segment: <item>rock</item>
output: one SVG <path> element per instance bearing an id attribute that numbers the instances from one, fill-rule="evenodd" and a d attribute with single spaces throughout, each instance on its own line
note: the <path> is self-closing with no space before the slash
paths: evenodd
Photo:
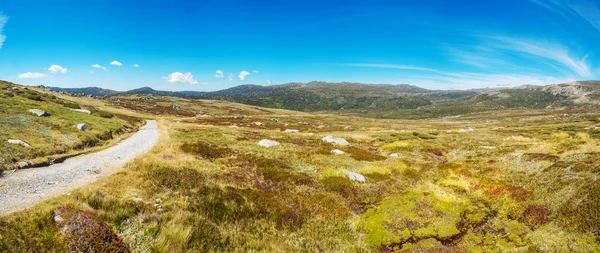
<path id="1" fill-rule="evenodd" d="M 334 155 L 341 155 L 345 154 L 345 152 L 341 150 L 337 149 L 333 149 L 335 150 L 331 150 L 331 153 Z"/>
<path id="2" fill-rule="evenodd" d="M 497 147 L 491 146 L 481 146 L 481 148 L 486 149 L 494 149 Z"/>
<path id="3" fill-rule="evenodd" d="M 158 208 L 157 211 L 159 213 L 163 213 L 165 210 L 162 208 Z"/>
<path id="4" fill-rule="evenodd" d="M 260 122 L 254 122 L 255 125 L 260 126 L 263 124 Z"/>
<path id="5" fill-rule="evenodd" d="M 244 119 L 245 117 L 246 116 L 239 114 L 241 115 L 238 115 L 234 118 L 239 119 Z"/>
<path id="6" fill-rule="evenodd" d="M 30 147 L 30 146 L 27 142 L 20 140 L 10 140 L 9 138 L 8 143 L 13 144 L 21 145 L 25 147 Z"/>
<path id="7" fill-rule="evenodd" d="M 366 180 L 364 176 L 360 174 L 354 172 L 346 171 L 348 174 L 348 178 L 353 181 L 356 181 L 364 183 L 366 182 Z"/>
<path id="8" fill-rule="evenodd" d="M 145 201 L 143 199 L 138 197 L 134 197 L 133 200 L 133 201 L 137 203 Z"/>
<path id="9" fill-rule="evenodd" d="M 308 133 L 308 136 L 313 136 L 315 134 L 313 133 Z"/>
<path id="10" fill-rule="evenodd" d="M 352 126 L 346 126 L 345 125 L 344 130 L 351 130 L 352 128 Z"/>
<path id="11" fill-rule="evenodd" d="M 319 129 L 321 129 L 325 127 L 325 125 L 320 125 L 316 127 Z"/>
<path id="12" fill-rule="evenodd" d="M 160 198 L 156 198 L 155 201 L 155 203 L 162 203 L 162 200 Z"/>
<path id="13" fill-rule="evenodd" d="M 300 131 L 296 129 L 287 129 L 283 132 L 288 133 L 300 133 Z"/>
<path id="14" fill-rule="evenodd" d="M 454 131 L 451 130 L 447 130 L 447 133 L 452 133 Z"/>
<path id="15" fill-rule="evenodd" d="M 27 111 L 38 116 L 39 117 L 51 116 L 50 115 L 50 114 L 42 110 L 38 109 L 30 109 Z"/>
<path id="16" fill-rule="evenodd" d="M 395 158 L 399 158 L 399 154 L 395 153 L 393 153 L 389 155 L 391 156 L 389 157 Z"/>
<path id="17" fill-rule="evenodd" d="M 82 131 L 89 131 L 90 129 L 88 125 L 84 123 L 79 123 L 81 124 L 77 124 L 76 128 L 77 126 L 77 130 L 78 129 Z"/>
<path id="18" fill-rule="evenodd" d="M 474 129 L 470 127 L 466 130 L 470 132 L 474 131 Z"/>
<path id="19" fill-rule="evenodd" d="M 323 143 L 324 142 L 333 143 L 345 146 L 345 145 L 349 145 L 349 141 L 348 143 L 345 139 L 339 137 L 335 137 L 330 135 L 327 136 L 322 138 Z"/>
<path id="20" fill-rule="evenodd" d="M 160 206 L 160 204 L 156 203 L 155 202 L 154 207 L 155 207 L 159 208 Z"/>
<path id="21" fill-rule="evenodd" d="M 12 87 L 12 90 L 18 90 L 18 87 Z"/>
<path id="22" fill-rule="evenodd" d="M 172 104 L 170 107 L 175 110 L 181 110 L 181 106 L 180 106 L 176 104 Z"/>
<path id="23" fill-rule="evenodd" d="M 279 122 L 279 119 L 275 118 L 271 118 L 270 120 L 274 122 Z"/>
<path id="24" fill-rule="evenodd" d="M 29 167 L 29 163 L 25 162 L 18 162 L 17 164 L 19 168 L 20 169 L 24 169 Z"/>
<path id="25" fill-rule="evenodd" d="M 270 147 L 279 146 L 280 144 L 279 142 L 271 140 L 266 139 L 262 139 L 258 144 L 260 146 L 269 148 Z"/>
<path id="26" fill-rule="evenodd" d="M 234 125 L 230 126 L 228 127 L 230 128 L 240 128 L 238 126 Z"/>
<path id="27" fill-rule="evenodd" d="M 91 111 L 84 109 L 72 109 L 73 111 L 80 112 L 84 113 L 91 114 Z"/>
<path id="28" fill-rule="evenodd" d="M 65 220 L 57 213 L 55 213 L 54 217 L 54 221 L 57 223 L 61 223 Z"/>
<path id="29" fill-rule="evenodd" d="M 461 133 L 465 133 L 468 131 L 464 129 L 459 129 L 458 132 Z"/>

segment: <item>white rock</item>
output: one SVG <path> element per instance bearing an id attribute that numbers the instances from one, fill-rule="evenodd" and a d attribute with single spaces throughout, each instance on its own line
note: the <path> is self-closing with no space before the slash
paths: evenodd
<path id="1" fill-rule="evenodd" d="M 355 181 L 362 182 L 362 183 L 366 182 L 366 180 L 364 176 L 360 174 L 354 172 L 346 171 L 350 180 Z"/>
<path id="2" fill-rule="evenodd" d="M 158 199 L 155 199 L 155 203 L 162 203 L 162 200 L 160 198 L 156 198 Z"/>
<path id="3" fill-rule="evenodd" d="M 20 169 L 24 169 L 29 167 L 29 163 L 25 162 L 18 162 L 17 164 L 19 168 Z"/>
<path id="4" fill-rule="evenodd" d="M 279 142 L 271 140 L 266 139 L 262 139 L 258 144 L 260 146 L 269 148 L 270 147 L 279 146 L 280 144 Z"/>
<path id="5" fill-rule="evenodd" d="M 260 126 L 263 124 L 260 122 L 254 122 L 255 125 Z"/>
<path id="6" fill-rule="evenodd" d="M 390 153 L 390 157 L 395 158 L 399 158 L 399 154 L 397 153 L 392 153 L 391 155 Z"/>
<path id="7" fill-rule="evenodd" d="M 339 137 L 335 137 L 330 135 L 327 136 L 322 138 L 323 143 L 324 142 L 333 143 L 341 145 L 349 145 L 349 141 L 348 143 L 345 139 Z"/>
<path id="8" fill-rule="evenodd" d="M 335 155 L 341 155 L 345 154 L 345 152 L 341 150 L 337 149 L 333 149 L 335 150 L 331 150 L 331 153 Z"/>
<path id="9" fill-rule="evenodd" d="M 13 144 L 21 145 L 27 147 L 31 146 L 26 142 L 21 140 L 10 140 L 9 138 L 8 143 Z"/>
<path id="10" fill-rule="evenodd" d="M 39 117 L 51 116 L 50 115 L 50 114 L 42 110 L 38 109 L 30 109 L 27 111 L 38 116 Z"/>
<path id="11" fill-rule="evenodd" d="M 145 201 L 143 199 L 138 197 L 134 197 L 133 200 L 133 201 L 137 203 Z"/>
<path id="12" fill-rule="evenodd" d="M 325 125 L 320 125 L 316 127 L 319 129 L 321 129 L 325 127 Z"/>
<path id="13" fill-rule="evenodd" d="M 54 216 L 54 220 L 56 223 L 60 223 L 64 221 L 64 220 L 59 214 L 55 214 Z"/>
<path id="14" fill-rule="evenodd" d="M 352 128 L 352 126 L 346 126 L 345 125 L 344 130 L 351 130 Z"/>
<path id="15" fill-rule="evenodd" d="M 162 208 L 158 208 L 157 211 L 159 213 L 163 213 L 165 210 Z"/>
<path id="16" fill-rule="evenodd" d="M 447 133 L 452 133 L 454 131 L 451 130 L 447 130 Z"/>
<path id="17" fill-rule="evenodd" d="M 240 128 L 238 126 L 234 125 L 230 126 L 228 127 L 230 128 Z"/>
<path id="18" fill-rule="evenodd" d="M 288 133 L 299 133 L 300 131 L 296 129 L 287 129 L 283 132 Z"/>
<path id="19" fill-rule="evenodd" d="M 497 147 L 491 146 L 481 146 L 481 148 L 486 149 L 494 149 Z"/>
<path id="20" fill-rule="evenodd" d="M 76 128 L 77 126 L 77 130 L 78 129 L 82 131 L 89 131 L 90 129 L 88 125 L 84 123 L 79 123 L 81 124 L 77 124 Z"/>
<path id="21" fill-rule="evenodd" d="M 91 111 L 84 109 L 72 109 L 73 111 L 80 112 L 84 113 L 91 114 Z"/>
<path id="22" fill-rule="evenodd" d="M 470 127 L 466 130 L 470 132 L 474 131 L 474 129 Z"/>
<path id="23" fill-rule="evenodd" d="M 459 129 L 458 132 L 461 133 L 465 133 L 468 131 L 464 129 Z"/>
<path id="24" fill-rule="evenodd" d="M 313 133 L 308 133 L 308 136 L 313 136 L 315 134 Z"/>

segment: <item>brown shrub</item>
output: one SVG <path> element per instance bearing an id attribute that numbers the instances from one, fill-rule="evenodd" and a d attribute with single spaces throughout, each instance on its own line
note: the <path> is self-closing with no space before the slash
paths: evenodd
<path id="1" fill-rule="evenodd" d="M 550 217 L 552 214 L 552 209 L 548 205 L 542 204 L 529 204 L 523 212 L 521 216 L 521 220 L 532 228 L 537 228 L 550 222 Z"/>
<path id="2" fill-rule="evenodd" d="M 120 237 L 116 235 L 110 227 L 99 218 L 92 213 L 75 209 L 70 207 L 62 207 L 55 210 L 54 215 L 54 219 L 57 225 L 61 228 L 63 236 L 65 236 L 67 241 L 69 251 L 74 252 L 130 252 L 126 245 Z"/>
<path id="3" fill-rule="evenodd" d="M 527 159 L 541 161 L 539 160 L 554 162 L 558 161 L 560 158 L 560 157 L 544 153 L 528 153 L 524 155 Z"/>
<path id="4" fill-rule="evenodd" d="M 201 141 L 198 141 L 194 143 L 185 143 L 180 146 L 180 149 L 184 152 L 189 154 L 198 155 L 202 157 L 207 159 L 212 160 L 229 156 L 234 152 L 227 147 L 221 147 L 215 144 L 205 142 Z"/>
<path id="5" fill-rule="evenodd" d="M 379 161 L 387 159 L 385 158 L 387 157 L 377 154 L 361 149 L 357 147 L 350 146 L 343 149 L 346 153 L 350 154 L 350 156 L 354 159 L 358 161 Z"/>
<path id="6" fill-rule="evenodd" d="M 479 184 L 475 185 L 474 190 L 479 190 L 479 189 L 483 190 L 486 195 L 492 197 L 497 198 L 506 195 L 510 196 L 513 200 L 520 201 L 524 201 L 530 198 L 533 194 L 533 192 L 526 189 L 522 187 L 508 184 L 496 183 L 486 184 L 488 185 Z"/>
<path id="7" fill-rule="evenodd" d="M 559 208 L 557 212 L 559 218 L 566 226 L 570 226 L 582 231 L 596 233 L 600 233 L 600 194 L 596 194 L 600 191 L 600 184 L 599 180 L 594 182 L 591 182 L 581 187 L 579 191 Z"/>

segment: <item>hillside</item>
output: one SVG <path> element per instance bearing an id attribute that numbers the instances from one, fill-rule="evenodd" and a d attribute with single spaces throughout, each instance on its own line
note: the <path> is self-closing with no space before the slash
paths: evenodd
<path id="1" fill-rule="evenodd" d="M 292 83 L 270 86 L 244 85 L 213 92 L 204 92 L 184 91 L 180 92 L 160 91 L 147 87 L 121 92 L 97 88 L 65 89 L 49 87 L 53 90 L 77 94 L 83 93 L 97 96 L 142 95 L 167 96 L 194 99 L 219 99 L 257 106 L 310 112 L 319 111 L 327 111 L 341 113 L 359 114 L 362 116 L 384 118 L 424 118 L 450 116 L 503 109 L 526 108 L 530 109 L 549 108 L 578 108 L 598 105 L 600 99 L 600 81 L 585 81 L 545 86 L 536 86 L 526 85 L 514 88 L 469 90 L 465 91 L 457 90 L 429 90 L 410 85 L 361 84 L 357 83 L 330 83 L 317 81 L 308 83 Z"/>

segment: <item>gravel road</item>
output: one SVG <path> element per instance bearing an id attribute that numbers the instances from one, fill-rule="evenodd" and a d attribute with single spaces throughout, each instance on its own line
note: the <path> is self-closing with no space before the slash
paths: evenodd
<path id="1" fill-rule="evenodd" d="M 148 151 L 156 144 L 159 135 L 156 121 L 148 120 L 146 124 L 136 133 L 116 145 L 101 151 L 68 159 L 62 163 L 49 166 L 7 172 L 0 180 L 0 216 L 27 208 L 52 197 L 67 193 L 74 188 L 87 184 L 117 172 L 122 165 L 135 157 Z"/>

